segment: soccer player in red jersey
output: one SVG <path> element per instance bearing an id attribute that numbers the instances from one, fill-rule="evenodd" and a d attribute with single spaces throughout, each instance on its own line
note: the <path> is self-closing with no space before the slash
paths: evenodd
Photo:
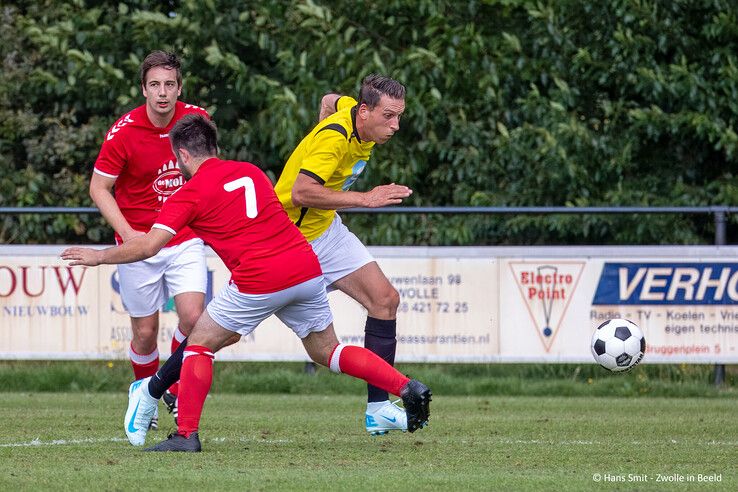
<path id="1" fill-rule="evenodd" d="M 183 185 L 185 181 L 169 143 L 168 132 L 181 117 L 188 114 L 208 115 L 204 109 L 178 101 L 182 87 L 180 62 L 175 54 L 154 50 L 144 60 L 140 68 L 141 89 L 146 102 L 123 116 L 107 132 L 94 168 L 90 184 L 90 196 L 115 232 L 116 244 L 124 243 L 149 231 L 165 201 Z M 203 242 L 187 227 L 182 227 L 156 256 L 147 260 L 119 266 L 118 272 L 121 300 L 131 319 L 132 333 L 129 355 L 136 381 L 153 375 L 159 367 L 157 341 L 159 326 L 159 310 L 172 295 L 180 324 L 172 336 L 172 353 L 190 331 L 203 311 L 207 280 Z M 170 390 L 176 394 L 176 384 Z"/>
<path id="2" fill-rule="evenodd" d="M 247 335 L 263 320 L 274 314 L 300 337 L 311 359 L 338 373 L 342 372 L 364 380 L 403 399 L 408 422 L 408 431 L 412 432 L 427 424 L 431 392 L 424 384 L 404 376 L 377 355 L 365 348 L 340 344 L 335 334 L 320 265 L 313 249 L 285 212 L 266 175 L 251 163 L 221 160 L 217 158 L 217 134 L 214 124 L 200 115 L 183 117 L 170 131 L 170 139 L 179 163 L 189 181 L 163 205 L 160 215 L 148 233 L 115 247 L 102 250 L 74 247 L 64 251 L 61 256 L 75 265 L 117 264 L 138 261 L 154 255 L 187 225 L 217 252 L 232 274 L 229 283 L 208 305 L 188 338 L 181 370 L 178 432 L 147 451 L 201 451 L 198 430 L 203 405 L 212 382 L 212 362 L 215 354 L 234 334 Z M 147 379 L 131 384 L 127 434 L 132 444 L 143 444 L 139 431 L 146 428 L 158 400 L 149 394 Z"/>

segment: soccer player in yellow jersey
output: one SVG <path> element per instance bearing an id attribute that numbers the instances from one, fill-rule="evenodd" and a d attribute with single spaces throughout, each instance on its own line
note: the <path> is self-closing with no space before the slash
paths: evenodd
<path id="1" fill-rule="evenodd" d="M 337 210 L 354 207 L 379 207 L 399 204 L 413 192 L 408 187 L 394 183 L 378 186 L 367 192 L 350 191 L 351 186 L 365 168 L 375 145 L 386 143 L 399 129 L 400 120 L 405 108 L 405 86 L 390 78 L 373 74 L 362 80 L 358 102 L 350 97 L 331 93 L 323 97 L 321 111 L 321 121 L 300 143 L 288 160 L 274 189 L 290 217 L 309 241 L 319 259 L 328 291 L 337 289 L 350 296 L 367 309 L 368 313 L 365 329 L 365 347 L 393 365 L 396 348 L 396 315 L 400 297 L 362 242 L 343 225 Z M 407 430 L 406 413 L 388 400 L 388 392 L 369 385 L 365 421 L 367 431 L 374 435 L 386 433 L 391 430 Z"/>

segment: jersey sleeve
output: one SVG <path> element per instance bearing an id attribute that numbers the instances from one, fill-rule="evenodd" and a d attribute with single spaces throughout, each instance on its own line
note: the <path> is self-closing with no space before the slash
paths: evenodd
<path id="1" fill-rule="evenodd" d="M 127 154 L 123 137 L 117 133 L 119 129 L 117 122 L 106 134 L 99 154 L 95 163 L 93 172 L 111 178 L 117 178 L 121 173 L 127 162 Z"/>
<path id="2" fill-rule="evenodd" d="M 345 127 L 335 124 L 329 124 L 315 134 L 311 145 L 308 151 L 304 157 L 300 166 L 300 171 L 320 181 L 323 185 L 334 173 L 348 150 L 348 144 Z"/>
<path id="3" fill-rule="evenodd" d="M 336 102 L 336 111 L 341 111 L 341 110 L 355 106 L 357 102 L 353 97 L 349 96 L 341 96 Z"/>
<path id="4" fill-rule="evenodd" d="M 188 182 L 181 188 L 171 196 L 164 203 L 158 217 L 152 227 L 165 230 L 175 235 L 190 223 L 195 218 L 200 200 L 196 191 L 192 189 Z"/>

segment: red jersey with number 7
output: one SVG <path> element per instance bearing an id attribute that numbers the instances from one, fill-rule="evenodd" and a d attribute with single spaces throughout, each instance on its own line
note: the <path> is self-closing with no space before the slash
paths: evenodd
<path id="1" fill-rule="evenodd" d="M 169 141 L 168 132 L 175 123 L 186 114 L 194 113 L 210 117 L 203 108 L 177 101 L 173 118 L 167 127 L 162 128 L 154 126 L 148 118 L 145 105 L 136 108 L 119 119 L 107 132 L 94 167 L 94 172 L 103 176 L 115 179 L 114 196 L 122 214 L 133 229 L 144 233 L 148 232 L 156 219 L 163 203 L 184 184 L 185 180 L 178 166 Z M 195 237 L 194 233 L 188 228 L 184 228 L 166 246 L 173 246 Z M 117 233 L 115 237 L 118 243 L 123 242 Z"/>
<path id="2" fill-rule="evenodd" d="M 279 291 L 316 277 L 322 274 L 318 260 L 311 247 L 297 227 L 292 223 L 277 197 L 271 182 L 261 170 L 251 163 L 223 160 L 212 158 L 202 163 L 196 174 L 166 201 L 158 218 L 153 226 L 175 234 L 187 225 L 216 252 L 232 274 L 231 280 L 242 294 L 261 294 Z"/>

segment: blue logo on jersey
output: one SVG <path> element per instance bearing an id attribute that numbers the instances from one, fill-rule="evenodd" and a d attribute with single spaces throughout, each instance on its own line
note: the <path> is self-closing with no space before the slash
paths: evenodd
<path id="1" fill-rule="evenodd" d="M 605 263 L 592 303 L 594 305 L 738 305 L 738 263 Z"/>
<path id="2" fill-rule="evenodd" d="M 368 161 L 362 160 L 358 160 L 354 165 L 352 169 L 352 175 L 347 178 L 342 187 L 342 191 L 347 191 L 356 181 L 366 166 Z"/>

